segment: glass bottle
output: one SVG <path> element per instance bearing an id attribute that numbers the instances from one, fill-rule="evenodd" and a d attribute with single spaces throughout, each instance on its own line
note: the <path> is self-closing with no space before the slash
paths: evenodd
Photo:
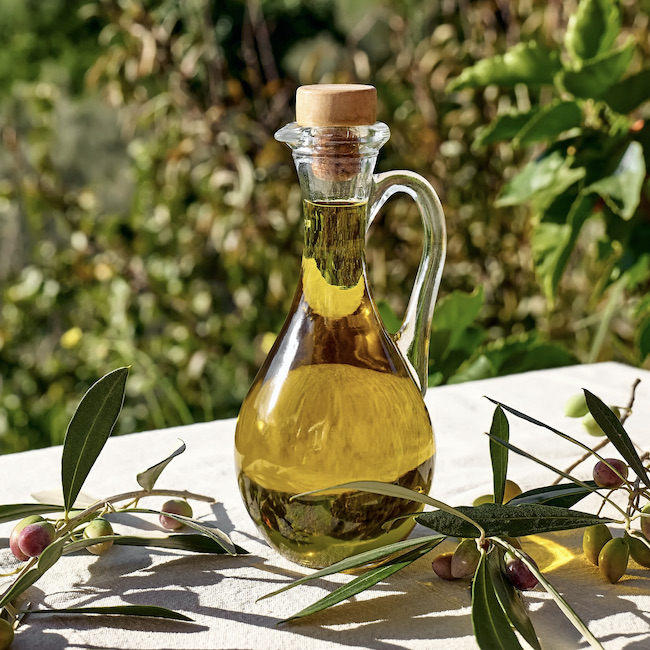
<path id="1" fill-rule="evenodd" d="M 412 518 L 396 521 L 387 532 L 384 522 L 421 509 L 413 502 L 356 491 L 333 489 L 292 499 L 295 495 L 358 480 L 384 481 L 428 494 L 432 481 L 435 452 L 433 429 L 422 397 L 426 390 L 430 325 L 445 254 L 445 225 L 439 199 L 429 184 L 417 174 L 401 171 L 372 175 L 378 151 L 390 136 L 387 125 L 376 122 L 376 89 L 367 85 L 317 85 L 299 87 L 296 102 L 297 121 L 276 132 L 276 139 L 291 146 L 302 190 L 304 226 L 304 250 L 296 294 L 284 325 L 242 404 L 236 428 L 235 451 L 239 487 L 248 512 L 269 543 L 288 559 L 306 566 L 321 568 L 359 552 L 404 539 L 414 527 Z M 365 232 L 385 201 L 395 192 L 409 193 L 419 206 L 424 226 L 423 254 L 402 327 L 396 335 L 387 333 L 370 294 L 365 267 Z"/>

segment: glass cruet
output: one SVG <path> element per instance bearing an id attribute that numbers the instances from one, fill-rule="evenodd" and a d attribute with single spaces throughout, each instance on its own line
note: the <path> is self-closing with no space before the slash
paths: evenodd
<path id="1" fill-rule="evenodd" d="M 289 560 L 320 569 L 348 556 L 406 538 L 414 524 L 412 518 L 399 520 L 387 531 L 381 526 L 389 520 L 419 510 L 414 502 L 355 491 L 334 489 L 292 499 L 296 495 L 358 480 L 384 481 L 428 494 L 433 476 L 435 449 L 433 430 L 423 398 L 427 384 L 428 346 L 431 322 L 445 254 L 445 227 L 441 204 L 433 188 L 420 175 L 400 170 L 373 175 L 378 150 L 389 139 L 389 127 L 376 121 L 376 90 L 370 85 L 315 85 L 299 87 L 296 99 L 296 121 L 279 130 L 275 138 L 291 147 L 301 187 L 304 223 L 304 248 L 298 285 L 288 317 L 241 407 L 236 427 L 235 454 L 239 487 L 248 512 L 269 543 Z M 417 202 L 423 222 L 423 255 L 401 329 L 393 336 L 386 331 L 371 296 L 365 265 L 365 233 L 385 201 L 396 192 L 405 192 Z"/>

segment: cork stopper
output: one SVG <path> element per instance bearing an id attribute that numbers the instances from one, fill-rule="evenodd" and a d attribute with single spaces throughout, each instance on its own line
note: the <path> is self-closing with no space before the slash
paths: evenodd
<path id="1" fill-rule="evenodd" d="M 374 124 L 376 120 L 377 104 L 377 95 L 376 90 L 373 86 L 356 84 L 317 84 L 298 87 L 296 98 L 296 120 L 299 126 L 332 127 L 339 127 L 369 125 Z"/>
<path id="2" fill-rule="evenodd" d="M 354 84 L 319 84 L 299 87 L 296 96 L 296 121 L 300 127 L 316 127 L 320 130 L 315 136 L 313 172 L 321 180 L 338 181 L 351 180 L 360 170 L 359 140 L 353 127 L 374 124 L 376 120 L 377 100 L 376 90 L 373 86 Z"/>

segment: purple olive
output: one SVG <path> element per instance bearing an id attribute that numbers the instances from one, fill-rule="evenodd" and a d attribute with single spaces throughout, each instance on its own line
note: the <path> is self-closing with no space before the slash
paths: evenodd
<path id="1" fill-rule="evenodd" d="M 456 579 L 453 575 L 451 568 L 452 564 L 453 552 L 446 552 L 436 557 L 432 563 L 432 568 L 438 577 L 448 581 Z"/>
<path id="2" fill-rule="evenodd" d="M 21 552 L 28 557 L 39 557 L 43 550 L 54 541 L 55 533 L 54 526 L 48 522 L 43 521 L 29 525 L 23 528 L 18 537 L 18 545 Z"/>
<path id="3" fill-rule="evenodd" d="M 164 503 L 160 511 L 191 518 L 193 514 L 192 508 L 187 501 L 180 499 L 172 499 Z M 169 530 L 177 530 L 183 527 L 184 523 L 173 518 L 161 514 L 159 518 L 161 526 Z"/>
<path id="4" fill-rule="evenodd" d="M 525 563 L 520 559 L 507 553 L 506 558 L 506 575 L 511 584 L 516 588 L 523 591 L 533 589 L 538 585 L 538 580 Z M 526 556 L 529 561 L 530 561 L 537 567 L 536 563 L 530 557 Z"/>
<path id="5" fill-rule="evenodd" d="M 26 561 L 30 558 L 22 552 L 18 544 L 18 539 L 21 531 L 27 526 L 35 523 L 44 522 L 44 519 L 39 515 L 32 515 L 21 520 L 13 529 L 11 533 L 9 542 L 11 551 L 16 558 L 21 561 Z"/>
<path id="6" fill-rule="evenodd" d="M 594 467 L 593 472 L 593 479 L 599 487 L 606 488 L 616 488 L 621 486 L 627 478 L 629 469 L 627 465 L 622 460 L 613 458 L 609 458 L 604 461 L 598 461 Z M 612 469 L 613 467 L 618 473 L 618 474 Z M 612 466 L 610 468 L 608 464 Z"/>

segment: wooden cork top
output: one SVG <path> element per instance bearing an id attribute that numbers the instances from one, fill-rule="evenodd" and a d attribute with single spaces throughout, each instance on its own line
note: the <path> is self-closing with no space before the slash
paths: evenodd
<path id="1" fill-rule="evenodd" d="M 356 84 L 313 84 L 299 87 L 296 94 L 296 122 L 301 126 L 329 127 L 371 125 L 376 122 L 377 100 L 376 90 L 373 86 Z"/>

